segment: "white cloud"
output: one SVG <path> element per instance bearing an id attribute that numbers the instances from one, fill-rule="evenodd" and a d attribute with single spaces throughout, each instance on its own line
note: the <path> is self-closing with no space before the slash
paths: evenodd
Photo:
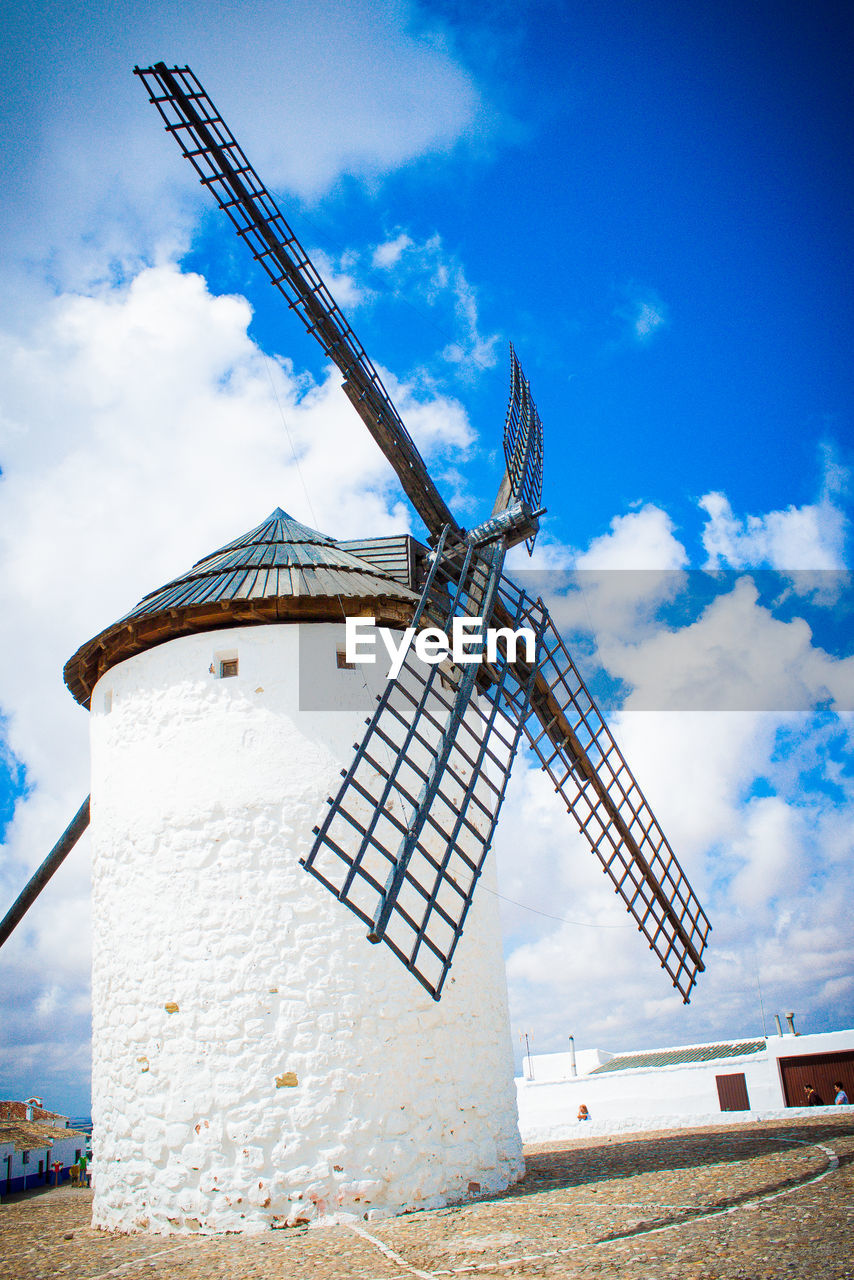
<path id="1" fill-rule="evenodd" d="M 405 233 L 400 233 L 393 239 L 376 246 L 372 258 L 373 266 L 380 269 L 388 270 L 396 267 L 403 253 L 413 245 L 411 237 Z"/>
<path id="2" fill-rule="evenodd" d="M 593 539 L 583 551 L 549 545 L 535 551 L 534 570 L 529 578 L 523 571 L 523 583 L 530 594 L 543 593 L 559 631 L 590 636 L 597 651 L 592 660 L 611 664 L 611 647 L 631 637 L 634 642 L 661 626 L 655 619 L 660 606 L 677 595 L 682 585 L 681 571 L 687 566 L 687 552 L 675 534 L 673 522 L 665 511 L 648 503 L 637 510 L 612 518 L 608 532 Z M 519 565 L 521 558 L 517 553 L 514 564 Z"/>
<path id="3" fill-rule="evenodd" d="M 779 796 L 755 797 L 745 806 L 742 829 L 730 848 L 731 857 L 741 864 L 733 879 L 732 896 L 751 914 L 770 912 L 780 897 L 800 896 L 809 863 L 804 832 L 805 820 L 800 809 L 783 801 Z"/>
<path id="4" fill-rule="evenodd" d="M 284 8 L 274 0 L 249 0 L 227 12 L 227 39 L 211 6 L 190 0 L 175 10 L 141 5 L 132 16 L 102 0 L 74 11 L 74 49 L 68 44 L 69 23 L 57 21 L 54 6 L 38 0 L 27 8 L 27 23 L 7 31 L 10 75 L 0 112 L 8 139 L 5 261 L 43 262 L 61 287 L 82 287 L 136 271 L 143 261 L 171 256 L 188 241 L 191 215 L 205 199 L 130 68 L 159 58 L 192 66 L 270 188 L 316 200 L 345 174 L 370 184 L 423 156 L 447 151 L 491 131 L 495 119 L 437 17 L 404 0 L 293 0 Z"/>
<path id="5" fill-rule="evenodd" d="M 779 718 L 741 713 L 626 713 L 612 727 L 713 924 L 705 971 L 685 1009 L 633 928 L 614 927 L 627 918 L 595 860 L 542 776 L 523 767 L 513 779 L 498 837 L 502 892 L 539 912 L 505 907 L 511 1013 L 515 1027 L 533 1029 L 536 1051 L 562 1051 L 571 1032 L 579 1047 L 599 1047 L 613 1051 L 762 1033 L 757 977 L 760 981 L 766 1010 L 795 1008 L 802 1030 L 819 1027 L 829 1015 L 835 1025 L 850 1025 L 854 948 L 851 943 L 848 899 L 840 890 L 840 849 L 850 863 L 854 796 L 832 803 L 809 772 L 815 727 L 807 717 L 799 717 L 804 769 L 795 783 L 788 775 L 800 754 L 799 742 L 785 742 L 787 729 Z M 773 792 L 768 796 L 752 795 L 758 779 Z"/>
<path id="6" fill-rule="evenodd" d="M 766 566 L 784 571 L 833 570 L 843 568 L 847 520 L 835 498 L 845 473 L 829 460 L 824 489 L 818 502 L 798 507 L 793 506 L 759 515 L 736 516 L 727 497 L 720 492 L 709 492 L 698 501 L 708 518 L 703 533 L 708 567 L 756 568 Z"/>
<path id="7" fill-rule="evenodd" d="M 851 714 L 826 708 L 854 706 L 854 658 L 837 658 L 819 648 L 804 618 L 779 619 L 761 600 L 752 579 L 726 580 L 683 621 L 661 622 L 660 606 L 671 620 L 690 583 L 686 552 L 666 512 L 650 505 L 618 518 L 582 552 L 550 547 L 546 564 L 575 564 L 582 573 L 544 578 L 550 608 L 565 628 L 594 634 L 597 661 L 629 688 L 624 711 L 611 718 L 614 734 L 714 926 L 704 973 L 686 1010 L 632 929 L 619 929 L 623 909 L 548 782 L 523 755 L 517 763 L 497 836 L 502 892 L 531 910 L 505 904 L 509 985 L 514 1025 L 534 1032 L 535 1051 L 563 1050 L 571 1032 L 579 1045 L 616 1050 L 761 1033 L 760 982 L 766 1010 L 795 1008 L 802 1029 L 851 1024 L 854 965 L 848 905 L 839 888 L 852 854 L 854 786 L 846 766 L 852 744 Z M 663 710 L 694 705 L 720 710 Z M 581 652 L 581 673 L 591 664 Z"/>
<path id="8" fill-rule="evenodd" d="M 81 643 L 132 607 L 145 593 L 188 567 L 195 559 L 256 524 L 279 504 L 306 523 L 339 537 L 406 530 L 411 517 L 392 471 L 343 394 L 336 369 L 319 382 L 265 356 L 246 334 L 251 312 L 244 298 L 211 296 L 201 278 L 164 266 L 141 271 L 129 284 L 103 289 L 95 296 L 59 295 L 27 334 L 0 336 L 0 462 L 0 649 L 7 657 L 0 671 L 3 747 L 25 766 L 30 792 L 19 801 L 0 859 L 2 897 L 10 902 L 67 824 L 88 790 L 87 714 L 73 702 L 62 682 L 62 665 Z M 61 1008 L 71 1061 L 86 1038 L 89 965 L 87 846 L 85 836 L 0 956 L 5 988 L 21 994 L 21 1005 L 7 1015 L 8 1043 L 19 1046 L 0 1058 L 0 1079 L 29 1057 L 38 1062 L 42 1033 L 32 1021 Z M 385 376 L 421 450 L 433 465 L 465 454 L 473 434 L 460 404 Z"/>
<path id="9" fill-rule="evenodd" d="M 441 352 L 442 358 L 462 372 L 493 367 L 497 360 L 496 347 L 499 341 L 499 334 L 485 335 L 481 333 L 476 290 L 468 280 L 462 264 L 456 256 L 447 252 L 438 233 L 419 243 L 406 233 L 400 232 L 395 237 L 375 247 L 372 257 L 373 266 L 383 271 L 394 272 L 394 290 L 397 295 L 414 298 L 437 310 L 449 313 L 445 325 L 448 332 L 454 335 Z"/>
<path id="10" fill-rule="evenodd" d="M 669 314 L 667 306 L 654 290 L 630 283 L 626 289 L 622 299 L 615 308 L 615 313 L 631 341 L 638 344 L 647 344 L 658 331 L 669 323 Z"/>
<path id="11" fill-rule="evenodd" d="M 336 303 L 345 311 L 353 311 L 373 298 L 372 292 L 356 279 L 357 255 L 352 251 L 346 251 L 334 261 L 323 249 L 313 248 L 309 251 L 309 257 Z"/>
<path id="12" fill-rule="evenodd" d="M 661 628 L 642 637 L 640 643 L 628 637 L 629 632 L 604 638 L 600 647 L 610 669 L 634 687 L 626 706 L 635 708 L 797 711 L 828 701 L 846 710 L 854 706 L 854 657 L 834 658 L 815 645 L 808 624 L 800 617 L 784 623 L 758 602 L 758 592 L 750 578 L 740 578 L 730 591 L 716 597 L 694 622 L 678 627 Z"/>
<path id="13" fill-rule="evenodd" d="M 593 539 L 586 550 L 576 557 L 577 569 L 662 570 L 680 569 L 687 565 L 688 557 L 684 547 L 675 536 L 673 523 L 666 511 L 647 503 L 640 510 L 612 518 L 610 532 Z"/>
<path id="14" fill-rule="evenodd" d="M 667 319 L 666 311 L 661 303 L 639 302 L 634 322 L 634 329 L 635 335 L 639 340 L 644 341 L 648 339 L 656 329 L 666 323 Z"/>
<path id="15" fill-rule="evenodd" d="M 459 461 L 459 450 L 464 450 L 474 442 L 474 434 L 461 403 L 452 397 L 424 393 L 417 380 L 403 381 L 382 367 L 378 368 L 391 398 L 397 407 L 420 451 L 426 454 L 446 449 L 452 457 Z"/>

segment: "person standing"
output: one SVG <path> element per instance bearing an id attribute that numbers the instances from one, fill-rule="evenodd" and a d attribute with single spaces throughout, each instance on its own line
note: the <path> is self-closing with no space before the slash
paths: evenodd
<path id="1" fill-rule="evenodd" d="M 835 1093 L 834 1101 L 834 1105 L 850 1105 L 848 1096 L 841 1081 L 833 1082 L 833 1089 Z"/>
<path id="2" fill-rule="evenodd" d="M 807 1082 L 804 1087 L 806 1098 L 806 1106 L 820 1106 L 824 1105 L 823 1100 L 811 1084 Z"/>

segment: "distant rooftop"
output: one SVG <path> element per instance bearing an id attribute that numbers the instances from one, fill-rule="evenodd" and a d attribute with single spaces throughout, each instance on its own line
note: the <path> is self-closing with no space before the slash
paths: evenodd
<path id="1" fill-rule="evenodd" d="M 699 1062 L 707 1062 L 750 1055 L 764 1051 L 767 1047 L 765 1039 L 725 1042 L 614 1055 L 608 1062 L 595 1068 L 589 1075 L 611 1073 L 633 1069 L 650 1068 Z"/>
<path id="2" fill-rule="evenodd" d="M 0 1120 L 0 1145 L 6 1144 L 13 1145 L 16 1150 L 37 1150 L 61 1140 L 79 1138 L 83 1140 L 87 1138 L 87 1134 L 67 1127 L 50 1124 L 42 1121 L 8 1120 Z"/>
<path id="3" fill-rule="evenodd" d="M 66 1124 L 68 1119 L 65 1115 L 53 1112 L 41 1106 L 37 1100 L 33 1099 L 32 1101 L 10 1100 L 0 1100 L 0 1121 L 26 1120 L 28 1110 L 32 1119 L 50 1124 Z"/>

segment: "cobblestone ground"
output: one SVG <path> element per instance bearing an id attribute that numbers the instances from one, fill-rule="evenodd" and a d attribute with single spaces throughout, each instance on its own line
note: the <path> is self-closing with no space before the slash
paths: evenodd
<path id="1" fill-rule="evenodd" d="M 79 1280 L 158 1280 L 159 1276 L 182 1280 L 400 1280 L 466 1277 L 486 1280 L 522 1276 L 560 1280 L 617 1277 L 627 1280 L 778 1280 L 854 1280 L 854 1114 L 808 1124 L 803 1121 L 626 1136 L 529 1147 L 527 1178 L 510 1192 L 454 1207 L 350 1226 L 281 1230 L 254 1236 L 188 1237 L 127 1236 L 96 1231 L 89 1226 L 90 1192 L 67 1187 L 12 1199 L 0 1206 L 0 1277 L 6 1280 L 46 1280 L 67 1275 Z"/>

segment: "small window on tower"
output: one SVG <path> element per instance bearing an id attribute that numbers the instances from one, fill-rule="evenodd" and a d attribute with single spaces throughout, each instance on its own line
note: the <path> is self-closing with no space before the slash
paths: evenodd
<path id="1" fill-rule="evenodd" d="M 220 678 L 236 677 L 238 674 L 238 658 L 224 659 L 220 661 L 220 668 L 219 672 Z"/>
<path id="2" fill-rule="evenodd" d="M 343 650 L 337 650 L 337 667 L 340 669 L 354 670 L 356 663 L 347 661 L 346 656 L 346 652 Z"/>

